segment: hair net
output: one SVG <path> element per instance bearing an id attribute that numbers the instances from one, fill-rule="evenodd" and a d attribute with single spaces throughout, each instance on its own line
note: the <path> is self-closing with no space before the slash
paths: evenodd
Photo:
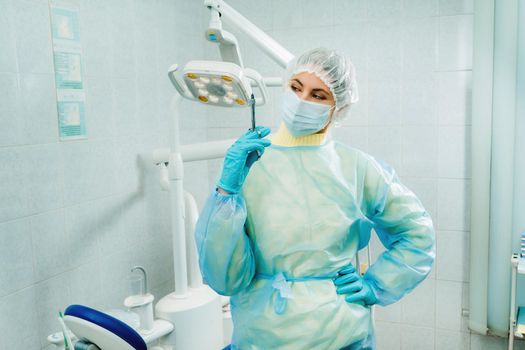
<path id="1" fill-rule="evenodd" d="M 335 100 L 335 109 L 334 116 L 336 122 L 343 119 L 351 104 L 356 103 L 359 99 L 357 86 L 355 69 L 352 63 L 342 55 L 334 50 L 330 50 L 323 48 L 317 48 L 306 52 L 292 60 L 287 66 L 285 79 L 286 85 L 293 75 L 303 72 L 309 72 L 314 74 L 322 80 L 330 90 Z"/>

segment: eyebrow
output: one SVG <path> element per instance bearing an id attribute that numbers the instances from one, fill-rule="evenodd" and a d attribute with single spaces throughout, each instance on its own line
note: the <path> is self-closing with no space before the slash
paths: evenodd
<path id="1" fill-rule="evenodd" d="M 326 90 L 319 88 L 314 88 L 316 89 L 312 89 L 312 91 L 316 91 L 316 92 L 318 91 L 323 92 L 327 94 L 329 94 Z"/>
<path id="2" fill-rule="evenodd" d="M 317 91 L 323 92 L 329 95 L 331 94 L 329 93 L 324 89 L 320 88 L 315 88 L 311 90 L 317 92 L 319 92 Z M 293 78 L 295 79 L 291 79 L 296 82 L 302 86 L 303 86 L 302 82 L 296 78 Z"/>

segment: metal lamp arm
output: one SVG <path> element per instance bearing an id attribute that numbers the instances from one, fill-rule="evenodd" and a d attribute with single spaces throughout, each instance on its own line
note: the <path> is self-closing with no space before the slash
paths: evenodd
<path id="1" fill-rule="evenodd" d="M 260 49 L 277 63 L 285 69 L 288 63 L 293 59 L 294 55 L 267 34 L 222 0 L 204 0 L 204 5 L 209 8 L 219 12 L 222 20 L 229 25 L 239 31 L 247 35 Z"/>

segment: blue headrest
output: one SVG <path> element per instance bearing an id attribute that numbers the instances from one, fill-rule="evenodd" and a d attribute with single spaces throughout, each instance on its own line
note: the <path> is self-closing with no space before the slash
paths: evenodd
<path id="1" fill-rule="evenodd" d="M 113 333 L 126 342 L 136 350 L 147 350 L 147 346 L 142 337 L 132 328 L 123 322 L 109 315 L 88 307 L 80 305 L 71 305 L 65 310 L 64 314 L 82 319 L 95 324 Z"/>

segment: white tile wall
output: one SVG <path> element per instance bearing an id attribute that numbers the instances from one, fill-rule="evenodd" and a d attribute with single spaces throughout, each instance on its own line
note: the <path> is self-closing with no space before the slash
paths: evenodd
<path id="1" fill-rule="evenodd" d="M 16 73 L 0 73 L 0 95 L 4 97 L 5 101 L 0 106 L 0 121 L 3 127 L 0 130 L 0 146 L 5 146 L 20 143 L 24 132 L 23 126 L 24 122 L 24 118 L 12 118 L 19 113 L 21 106 L 21 99 L 20 95 L 18 77 Z M 4 62 L 0 67 L 5 67 L 5 69 L 11 69 L 8 63 Z"/>
<path id="2" fill-rule="evenodd" d="M 31 236 L 35 277 L 34 281 L 37 282 L 43 281 L 51 277 L 65 272 L 71 268 L 71 257 L 69 251 L 68 239 L 63 218 L 64 218 L 63 209 L 44 212 L 31 217 L 30 220 L 31 229 L 30 227 Z M 57 251 L 62 252 L 62 254 L 56 254 Z"/>
<path id="3" fill-rule="evenodd" d="M 402 156 L 402 162 L 401 167 L 398 172 L 402 176 L 427 177 L 431 177 L 435 175 L 437 170 L 437 152 L 438 148 L 437 135 L 437 131 L 435 127 L 427 126 L 405 126 L 402 130 L 401 134 L 402 146 L 401 152 Z"/>
<path id="4" fill-rule="evenodd" d="M 357 0 L 334 0 L 334 20 L 335 24 L 344 24 L 348 23 L 350 18 L 355 19 L 366 19 L 368 11 L 367 3 L 363 1 Z"/>
<path id="5" fill-rule="evenodd" d="M 458 14 L 473 13 L 474 0 L 439 0 L 439 13 L 442 15 L 451 15 Z"/>
<path id="6" fill-rule="evenodd" d="M 287 1 L 273 0 L 272 5 L 269 9 L 271 10 L 271 14 L 273 21 L 273 29 L 287 28 L 286 29 L 300 28 L 305 26 L 303 11 L 303 5 L 301 0 L 293 0 Z M 248 12 L 251 13 L 251 10 Z"/>
<path id="7" fill-rule="evenodd" d="M 473 27 L 473 15 L 440 16 L 439 21 L 439 30 L 438 69 L 441 71 L 464 70 L 472 69 L 472 49 L 473 43 L 472 39 Z"/>
<path id="8" fill-rule="evenodd" d="M 0 221 L 3 222 L 28 215 L 29 211 L 28 209 L 29 205 L 27 201 L 27 191 L 22 180 L 24 175 L 22 169 L 23 165 L 20 161 L 21 150 L 14 148 L 2 148 L 0 151 L 0 159 L 2 166 L 0 174 L 0 185 L 2 196 L 0 196 Z"/>
<path id="9" fill-rule="evenodd" d="M 401 111 L 400 100 L 401 96 L 400 85 L 400 81 L 399 77 L 392 76 L 385 79 L 373 80 L 368 80 L 368 115 L 369 125 L 377 127 L 396 127 L 400 125 L 401 117 L 400 115 Z M 376 74 L 380 75 L 382 73 L 376 73 L 370 72 L 371 75 Z M 396 68 L 391 68 L 395 70 Z"/>
<path id="10" fill-rule="evenodd" d="M 402 303 L 395 303 L 388 307 L 375 307 L 375 319 L 379 322 L 385 322 L 394 323 L 398 324 L 401 323 L 401 311 Z"/>
<path id="11" fill-rule="evenodd" d="M 403 125 L 434 126 L 437 124 L 437 91 L 434 72 L 419 72 L 416 77 L 412 77 L 408 74 L 404 74 L 400 99 L 401 103 L 400 109 L 401 117 L 401 122 Z"/>
<path id="12" fill-rule="evenodd" d="M 368 148 L 365 150 L 379 160 L 388 164 L 395 169 L 401 169 L 401 162 L 402 136 L 401 127 L 397 126 L 370 126 L 368 134 Z"/>
<path id="13" fill-rule="evenodd" d="M 466 283 L 441 280 L 436 280 L 436 328 L 457 331 L 467 331 L 466 320 L 462 315 L 462 308 L 467 306 L 466 301 L 464 297 L 466 293 Z"/>
<path id="14" fill-rule="evenodd" d="M 403 13 L 405 17 L 426 17 L 433 16 L 437 15 L 438 11 L 438 0 L 403 0 Z"/>
<path id="15" fill-rule="evenodd" d="M 413 326 L 407 325 L 401 325 L 401 350 L 425 350 L 434 348 L 435 339 L 434 330 L 433 328 Z"/>
<path id="16" fill-rule="evenodd" d="M 399 84 L 402 66 L 401 43 L 401 23 L 399 19 L 385 18 L 387 19 L 372 19 L 367 22 L 368 27 L 367 40 L 368 50 L 367 65 L 369 82 L 388 84 Z M 387 97 L 392 94 L 390 92 L 384 96 Z M 369 89 L 372 87 L 369 84 Z"/>
<path id="17" fill-rule="evenodd" d="M 436 261 L 437 278 L 441 280 L 463 282 L 468 282 L 469 280 L 469 236 L 470 236 L 468 232 L 455 231 L 437 231 L 437 243 L 439 251 Z"/>
<path id="18" fill-rule="evenodd" d="M 465 332 L 461 332 L 445 330 L 437 329 L 435 337 L 435 349 L 438 350 L 459 349 L 470 350 L 470 335 Z"/>
<path id="19" fill-rule="evenodd" d="M 319 2 L 315 0 L 304 0 L 300 3 L 303 10 L 303 19 L 305 26 L 312 27 L 325 26 L 329 26 L 333 23 L 334 11 L 334 4 L 333 0 L 329 0 L 323 3 L 322 6 L 319 6 Z M 297 12 L 297 8 L 296 10 L 291 13 Z"/>
<path id="20" fill-rule="evenodd" d="M 4 335 L 0 340 L 0 344 L 3 349 L 16 349 L 20 348 L 27 349 L 40 349 L 40 343 L 38 335 L 38 331 L 40 326 L 36 310 L 37 298 L 35 287 L 31 286 L 20 290 L 0 299 L 0 310 L 2 317 L 0 317 L 0 329 L 4 330 Z"/>
<path id="21" fill-rule="evenodd" d="M 368 149 L 368 127 L 354 126 L 351 127 L 343 126 L 341 127 L 337 127 L 332 130 L 334 137 L 344 142 L 348 145 L 361 150 L 365 150 Z"/>
<path id="22" fill-rule="evenodd" d="M 57 120 L 56 104 L 52 102 L 55 100 L 55 93 L 54 76 L 47 74 L 19 74 L 19 80 L 21 95 L 21 109 L 19 110 L 20 116 L 24 121 L 23 125 L 24 129 L 23 136 L 25 140 L 31 140 L 31 143 L 36 143 L 40 144 L 54 142 L 57 138 L 58 132 L 53 123 Z"/>
<path id="23" fill-rule="evenodd" d="M 0 280 L 0 296 L 5 296 L 29 286 L 34 283 L 35 273 L 32 258 L 32 247 L 30 221 L 26 218 L 23 219 L 10 221 L 0 225 L 0 236 L 3 243 L 0 247 L 1 252 L 0 256 L 2 269 L 1 273 L 2 277 Z"/>
<path id="24" fill-rule="evenodd" d="M 436 280 L 432 279 L 427 279 L 422 282 L 418 288 L 408 295 L 400 302 L 401 306 L 401 322 L 408 325 L 424 327 L 432 329 L 435 323 L 436 284 Z"/>
<path id="25" fill-rule="evenodd" d="M 52 51 L 50 50 L 51 44 L 50 19 L 48 8 L 48 3 L 44 1 L 11 1 L 7 6 L 11 6 L 13 31 L 16 39 L 16 46 L 18 69 L 19 73 L 32 74 L 38 73 L 47 74 L 52 74 L 53 70 Z"/>
<path id="26" fill-rule="evenodd" d="M 386 322 L 376 321 L 376 337 L 377 345 L 378 349 L 382 349 L 401 350 L 401 324 L 392 322 Z"/>
<path id="27" fill-rule="evenodd" d="M 53 143 L 39 146 L 33 145 L 19 148 L 20 152 L 20 157 L 25 160 L 22 165 L 23 173 L 23 179 L 27 196 L 29 213 L 34 214 L 61 207 L 63 203 L 62 181 L 63 177 L 62 170 L 62 162 L 59 145 Z"/>
<path id="28" fill-rule="evenodd" d="M 441 230 L 451 230 L 468 231 L 470 227 L 470 208 L 468 204 L 470 196 L 470 181 L 461 179 L 447 179 L 443 178 L 438 180 L 437 218 L 436 223 L 437 228 Z"/>
<path id="29" fill-rule="evenodd" d="M 3 9 L 0 15 L 0 47 L 5 48 L 0 53 L 0 68 L 2 72 L 17 72 L 17 64 L 16 55 L 17 53 L 15 43 L 15 31 L 13 21 L 13 9 L 9 0 L 1 0 L 0 5 Z"/>
<path id="30" fill-rule="evenodd" d="M 437 73 L 438 95 L 442 97 L 437 100 L 439 123 L 442 125 L 470 125 L 471 113 L 472 91 L 472 71 L 451 71 L 449 72 L 441 72 Z"/>
<path id="31" fill-rule="evenodd" d="M 440 177 L 444 178 L 463 179 L 467 179 L 471 177 L 470 167 L 471 149 L 470 127 L 466 126 L 443 126 L 438 128 L 438 142 L 439 146 L 438 163 L 438 173 Z"/>
<path id="32" fill-rule="evenodd" d="M 400 16 L 401 8 L 401 0 L 372 0 L 368 2 L 368 18 L 397 18 Z"/>

